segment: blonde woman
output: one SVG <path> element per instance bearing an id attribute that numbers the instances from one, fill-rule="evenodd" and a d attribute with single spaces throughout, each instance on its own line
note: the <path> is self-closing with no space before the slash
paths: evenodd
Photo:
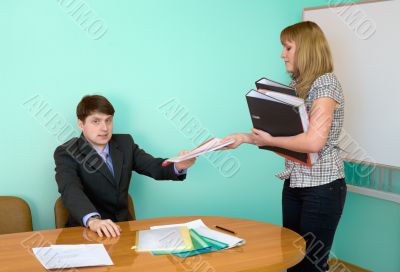
<path id="1" fill-rule="evenodd" d="M 236 142 L 227 148 L 235 148 L 244 143 L 253 144 L 259 146 L 274 146 L 305 153 L 319 152 L 319 160 L 311 167 L 288 160 L 285 161 L 285 170 L 276 176 L 285 181 L 282 196 L 283 226 L 301 234 L 307 241 L 307 253 L 304 259 L 297 265 L 287 271 L 329 271 L 327 263 L 335 232 L 342 213 L 347 191 L 344 176 L 344 165 L 339 156 L 338 142 L 344 119 L 344 98 L 340 84 L 333 73 L 333 66 L 331 54 L 326 38 L 318 25 L 312 22 L 301 22 L 285 28 L 281 33 L 281 41 L 283 48 L 281 56 L 285 63 L 286 69 L 292 78 L 291 86 L 295 87 L 298 96 L 305 99 L 306 107 L 309 114 L 310 126 L 307 132 L 292 137 L 273 137 L 266 132 L 254 128 L 251 133 L 236 133 L 225 138 L 234 138 Z"/>

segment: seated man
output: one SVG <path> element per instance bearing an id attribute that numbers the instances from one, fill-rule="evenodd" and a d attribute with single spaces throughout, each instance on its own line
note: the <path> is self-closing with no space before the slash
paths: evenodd
<path id="1" fill-rule="evenodd" d="M 184 180 L 186 176 L 186 169 L 193 165 L 195 159 L 188 160 L 165 167 L 161 165 L 164 159 L 155 158 L 140 148 L 129 134 L 112 134 L 114 109 L 110 102 L 102 95 L 84 96 L 77 107 L 78 126 L 82 132 L 80 138 L 74 138 L 59 146 L 55 151 L 54 156 L 56 167 L 56 179 L 63 203 L 69 212 L 69 218 L 66 226 L 75 226 L 82 225 L 95 232 L 100 236 L 114 237 L 120 235 L 120 227 L 114 223 L 133 219 L 128 210 L 128 192 L 132 170 L 158 180 Z"/>

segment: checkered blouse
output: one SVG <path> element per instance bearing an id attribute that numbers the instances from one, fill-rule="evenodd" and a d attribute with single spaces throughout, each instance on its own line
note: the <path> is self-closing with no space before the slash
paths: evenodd
<path id="1" fill-rule="evenodd" d="M 344 98 L 341 86 L 336 76 L 332 73 L 326 73 L 315 80 L 311 87 L 305 102 L 307 110 L 309 113 L 314 100 L 323 97 L 328 97 L 333 99 L 338 103 L 338 107 L 335 109 L 331 127 L 327 142 L 323 148 L 319 152 L 319 158 L 317 162 L 310 167 L 289 160 L 285 160 L 285 170 L 275 176 L 281 179 L 290 179 L 290 187 L 311 187 L 326 184 L 344 177 L 344 165 L 342 160 L 339 155 L 339 137 L 342 129 L 344 117 Z M 296 85 L 295 84 L 294 80 L 291 85 L 292 86 Z"/>

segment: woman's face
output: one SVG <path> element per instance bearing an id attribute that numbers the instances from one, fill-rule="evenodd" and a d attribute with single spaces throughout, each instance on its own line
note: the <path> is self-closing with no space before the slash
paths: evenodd
<path id="1" fill-rule="evenodd" d="M 295 62 L 295 56 L 296 46 L 295 42 L 285 41 L 283 43 L 283 47 L 281 57 L 284 60 L 287 72 L 292 73 L 294 72 Z"/>

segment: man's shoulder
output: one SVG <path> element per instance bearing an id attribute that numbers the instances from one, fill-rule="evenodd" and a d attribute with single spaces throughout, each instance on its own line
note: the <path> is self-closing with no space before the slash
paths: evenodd
<path id="1" fill-rule="evenodd" d="M 80 156 L 81 152 L 81 148 L 80 139 L 79 137 L 75 137 L 58 146 L 55 150 L 53 155 L 56 160 L 56 161 L 62 158 L 63 160 L 70 157 L 76 157 Z"/>
<path id="2" fill-rule="evenodd" d="M 58 150 L 62 150 L 73 147 L 73 146 L 77 146 L 78 144 L 78 142 L 79 138 L 77 137 L 73 137 L 75 138 L 72 138 L 64 143 L 60 145 L 56 148 L 56 152 Z"/>
<path id="3" fill-rule="evenodd" d="M 129 141 L 132 141 L 132 136 L 129 134 L 113 134 L 111 140 L 112 140 L 118 143 L 125 143 Z"/>
<path id="4" fill-rule="evenodd" d="M 132 136 L 129 134 L 113 134 L 111 139 L 110 142 L 112 142 L 118 146 L 125 148 L 130 148 L 133 144 L 134 142 Z"/>

